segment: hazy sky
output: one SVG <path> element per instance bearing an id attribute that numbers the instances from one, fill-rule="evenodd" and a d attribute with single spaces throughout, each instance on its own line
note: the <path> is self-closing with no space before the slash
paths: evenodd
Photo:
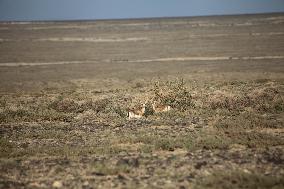
<path id="1" fill-rule="evenodd" d="M 13 20 L 47 20 L 92 19 L 126 18 L 157 17 L 186 16 L 209 15 L 232 14 L 253 13 L 276 12 L 284 12 L 284 0 L 0 0 L 0 20 L 4 21 Z"/>

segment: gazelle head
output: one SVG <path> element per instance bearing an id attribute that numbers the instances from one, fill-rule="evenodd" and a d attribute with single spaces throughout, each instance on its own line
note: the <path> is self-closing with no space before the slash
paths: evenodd
<path id="1" fill-rule="evenodd" d="M 128 118 L 131 119 L 133 118 L 136 119 L 142 118 L 145 113 L 146 108 L 146 104 L 144 104 L 146 103 L 142 104 L 142 109 L 141 106 L 138 108 L 136 108 L 129 110 L 128 114 Z"/>

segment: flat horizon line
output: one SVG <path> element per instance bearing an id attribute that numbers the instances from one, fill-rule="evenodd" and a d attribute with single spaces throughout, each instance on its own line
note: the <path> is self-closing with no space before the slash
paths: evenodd
<path id="1" fill-rule="evenodd" d="M 60 19 L 54 20 L 50 19 L 30 20 L 10 20 L 4 21 L 6 20 L 0 20 L 0 23 L 16 23 L 14 24 L 21 23 L 45 23 L 50 22 L 48 23 L 65 22 L 85 22 L 104 21 L 115 21 L 134 20 L 146 20 L 165 19 L 176 19 L 195 18 L 215 17 L 221 17 L 244 16 L 263 15 L 279 15 L 284 14 L 284 12 L 263 12 L 261 13 L 250 13 L 230 14 L 220 14 L 204 15 L 184 16 L 171 16 L 151 17 L 143 17 L 123 18 L 116 18 L 96 19 Z"/>

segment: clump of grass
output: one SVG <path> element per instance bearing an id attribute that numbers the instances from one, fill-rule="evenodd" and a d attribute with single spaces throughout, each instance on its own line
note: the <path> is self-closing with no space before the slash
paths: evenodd
<path id="1" fill-rule="evenodd" d="M 193 145 L 188 147 L 191 147 L 193 149 L 225 149 L 229 146 L 232 141 L 228 140 L 229 139 L 225 136 L 221 134 L 222 135 L 214 134 L 216 135 L 205 133 L 201 133 L 199 138 L 195 140 L 190 144 Z"/>
<path id="2" fill-rule="evenodd" d="M 213 174 L 204 178 L 198 179 L 197 179 L 194 187 L 192 188 L 198 189 L 205 188 L 232 189 L 253 188 L 260 188 L 258 189 L 270 188 L 279 189 L 284 187 L 284 181 L 283 177 L 267 176 L 262 175 L 260 174 L 245 172 L 242 170 L 234 170 L 232 171 L 227 172 L 221 171 L 216 171 L 212 173 Z"/>
<path id="3" fill-rule="evenodd" d="M 105 112 L 109 111 L 110 105 L 111 107 L 111 102 L 110 100 L 106 98 L 107 99 L 100 99 L 92 103 L 92 108 L 96 113 Z"/>
<path id="4" fill-rule="evenodd" d="M 227 109 L 231 111 L 242 111 L 249 107 L 252 108 L 257 111 L 266 112 L 280 112 L 284 110 L 284 101 L 283 97 L 278 89 L 274 87 L 261 87 L 263 88 L 258 88 L 251 91 L 249 91 L 245 93 L 239 93 L 237 94 L 232 92 L 224 91 L 219 91 L 221 90 L 216 91 L 211 95 L 210 96 L 208 102 L 209 107 L 213 109 Z"/>
<path id="5" fill-rule="evenodd" d="M 116 107 L 113 107 L 114 112 L 120 116 L 122 118 L 126 118 L 127 116 L 127 112 L 125 110 L 118 106 L 114 106 Z"/>
<path id="6" fill-rule="evenodd" d="M 120 173 L 126 173 L 130 172 L 130 167 L 128 165 L 124 164 L 115 165 L 108 163 L 109 164 L 102 162 L 94 162 L 92 165 L 91 169 L 95 174 L 102 175 L 116 175 Z"/>
<path id="7" fill-rule="evenodd" d="M 283 111 L 284 109 L 284 99 L 279 90 L 275 87 L 262 87 L 264 88 L 259 88 L 254 90 L 249 94 L 248 95 L 249 100 L 250 98 L 251 106 L 254 107 L 256 110 L 261 111 L 273 111 L 271 112 L 279 111 Z"/>
<path id="8" fill-rule="evenodd" d="M 147 117 L 154 114 L 154 110 L 153 110 L 151 102 L 147 102 L 145 106 L 145 111 L 144 116 Z"/>
<path id="9" fill-rule="evenodd" d="M 1 98 L 0 99 L 0 107 L 5 107 L 7 104 L 7 99 L 3 97 Z"/>
<path id="10" fill-rule="evenodd" d="M 22 121 L 28 121 L 32 119 L 33 120 L 35 115 L 31 112 L 23 109 L 17 109 L 15 110 L 7 109 L 0 113 L 0 122 L 2 123 L 6 123 L 12 121 L 17 121 L 21 120 Z"/>
<path id="11" fill-rule="evenodd" d="M 172 136 L 169 135 L 165 136 L 161 133 L 140 133 L 134 136 L 134 141 L 133 139 L 132 143 L 141 143 L 143 144 L 141 150 L 144 151 L 161 150 L 168 151 L 172 151 L 176 149 L 182 148 L 183 149 L 193 151 L 191 150 L 204 149 L 224 149 L 228 147 L 231 143 L 233 141 L 229 140 L 227 136 L 221 133 L 221 134 L 215 133 L 217 132 L 212 133 L 204 132 L 199 131 L 199 132 L 180 134 L 178 138 L 174 135 Z M 143 145 L 147 145 L 145 146 L 143 148 Z"/>
<path id="12" fill-rule="evenodd" d="M 49 104 L 49 108 L 51 108 L 59 112 L 63 112 L 67 113 L 78 112 L 80 110 L 80 106 L 72 99 L 68 98 L 64 98 L 63 96 L 59 96 L 57 99 Z"/>
<path id="13" fill-rule="evenodd" d="M 255 148 L 256 147 L 265 147 L 282 145 L 284 144 L 283 139 L 282 141 L 281 137 L 273 135 L 273 134 L 257 132 L 253 131 L 255 132 L 239 131 L 241 132 L 235 131 L 236 132 L 231 131 L 226 133 L 226 138 L 230 139 L 231 144 L 235 143 L 248 146 L 249 147 Z"/>
<path id="14" fill-rule="evenodd" d="M 9 157 L 10 154 L 13 150 L 14 147 L 15 149 L 15 145 L 7 140 L 6 138 L 1 137 L 0 140 L 0 156 L 1 158 L 5 157 Z"/>
<path id="15" fill-rule="evenodd" d="M 243 100 L 243 98 L 242 96 L 231 93 L 232 92 L 221 91 L 217 90 L 219 91 L 215 91 L 209 98 L 209 106 L 213 109 L 219 109 L 217 108 L 232 110 L 237 110 L 244 107 L 249 105 L 249 101 L 247 100 Z"/>
<path id="16" fill-rule="evenodd" d="M 162 118 L 163 121 L 170 121 L 181 120 L 185 119 L 188 115 L 186 112 L 182 112 L 178 110 L 174 109 L 172 110 L 167 112 L 163 112 L 165 113 L 159 115 L 158 113 L 158 115 Z"/>
<path id="17" fill-rule="evenodd" d="M 150 145 L 145 144 L 141 146 L 138 150 L 139 152 L 144 153 L 152 153 L 154 149 L 155 148 L 151 145 Z"/>
<path id="18" fill-rule="evenodd" d="M 79 115 L 87 113 L 88 115 L 88 112 L 92 112 L 96 115 L 110 115 L 114 113 L 115 113 L 121 117 L 126 117 L 126 112 L 118 103 L 116 104 L 108 98 L 99 99 L 95 101 L 90 100 L 92 99 L 87 99 L 83 101 L 78 101 L 68 98 L 64 98 L 60 95 L 58 98 L 49 105 L 49 108 L 58 112 L 66 113 L 70 115 Z M 78 119 L 81 116 L 77 116 Z"/>
<path id="19" fill-rule="evenodd" d="M 260 115 L 256 112 L 252 111 L 245 111 L 245 112 L 232 116 L 226 116 L 222 119 L 218 120 L 215 125 L 215 127 L 219 129 L 234 130 L 254 129 L 271 128 L 281 128 L 283 124 L 283 121 L 277 120 L 272 116 L 273 117 L 264 116 Z"/>
<path id="20" fill-rule="evenodd" d="M 133 88 L 143 88 L 144 86 L 145 85 L 141 82 L 136 82 Z"/>
<path id="21" fill-rule="evenodd" d="M 172 151 L 177 147 L 177 145 L 176 141 L 172 138 L 168 137 L 169 138 L 165 137 L 161 137 L 157 138 L 154 142 L 154 144 L 155 148 L 159 150 Z"/>
<path id="22" fill-rule="evenodd" d="M 163 104 L 168 105 L 172 107 L 181 111 L 185 111 L 189 109 L 193 105 L 192 101 L 192 97 L 190 92 L 188 90 L 183 79 L 177 79 L 179 80 L 164 82 L 156 82 L 154 86 L 154 96 L 153 100 Z"/>

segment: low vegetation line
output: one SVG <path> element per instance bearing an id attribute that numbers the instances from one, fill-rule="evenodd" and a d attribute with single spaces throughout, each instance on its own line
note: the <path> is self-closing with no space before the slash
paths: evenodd
<path id="1" fill-rule="evenodd" d="M 110 59 L 104 60 L 99 61 L 101 62 L 130 62 L 135 63 L 160 62 L 181 61 L 213 61 L 234 60 L 263 60 L 280 59 L 284 59 L 284 56 L 254 56 L 232 57 L 228 56 L 210 57 L 178 57 L 162 58 L 150 59 L 130 60 L 126 59 L 118 60 L 108 60 Z M 12 62 L 0 63 L 0 67 L 7 67 L 26 66 L 33 66 L 50 65 L 71 64 L 76 64 L 93 63 L 97 61 L 95 60 L 86 60 L 84 61 L 63 61 L 43 62 Z"/>

